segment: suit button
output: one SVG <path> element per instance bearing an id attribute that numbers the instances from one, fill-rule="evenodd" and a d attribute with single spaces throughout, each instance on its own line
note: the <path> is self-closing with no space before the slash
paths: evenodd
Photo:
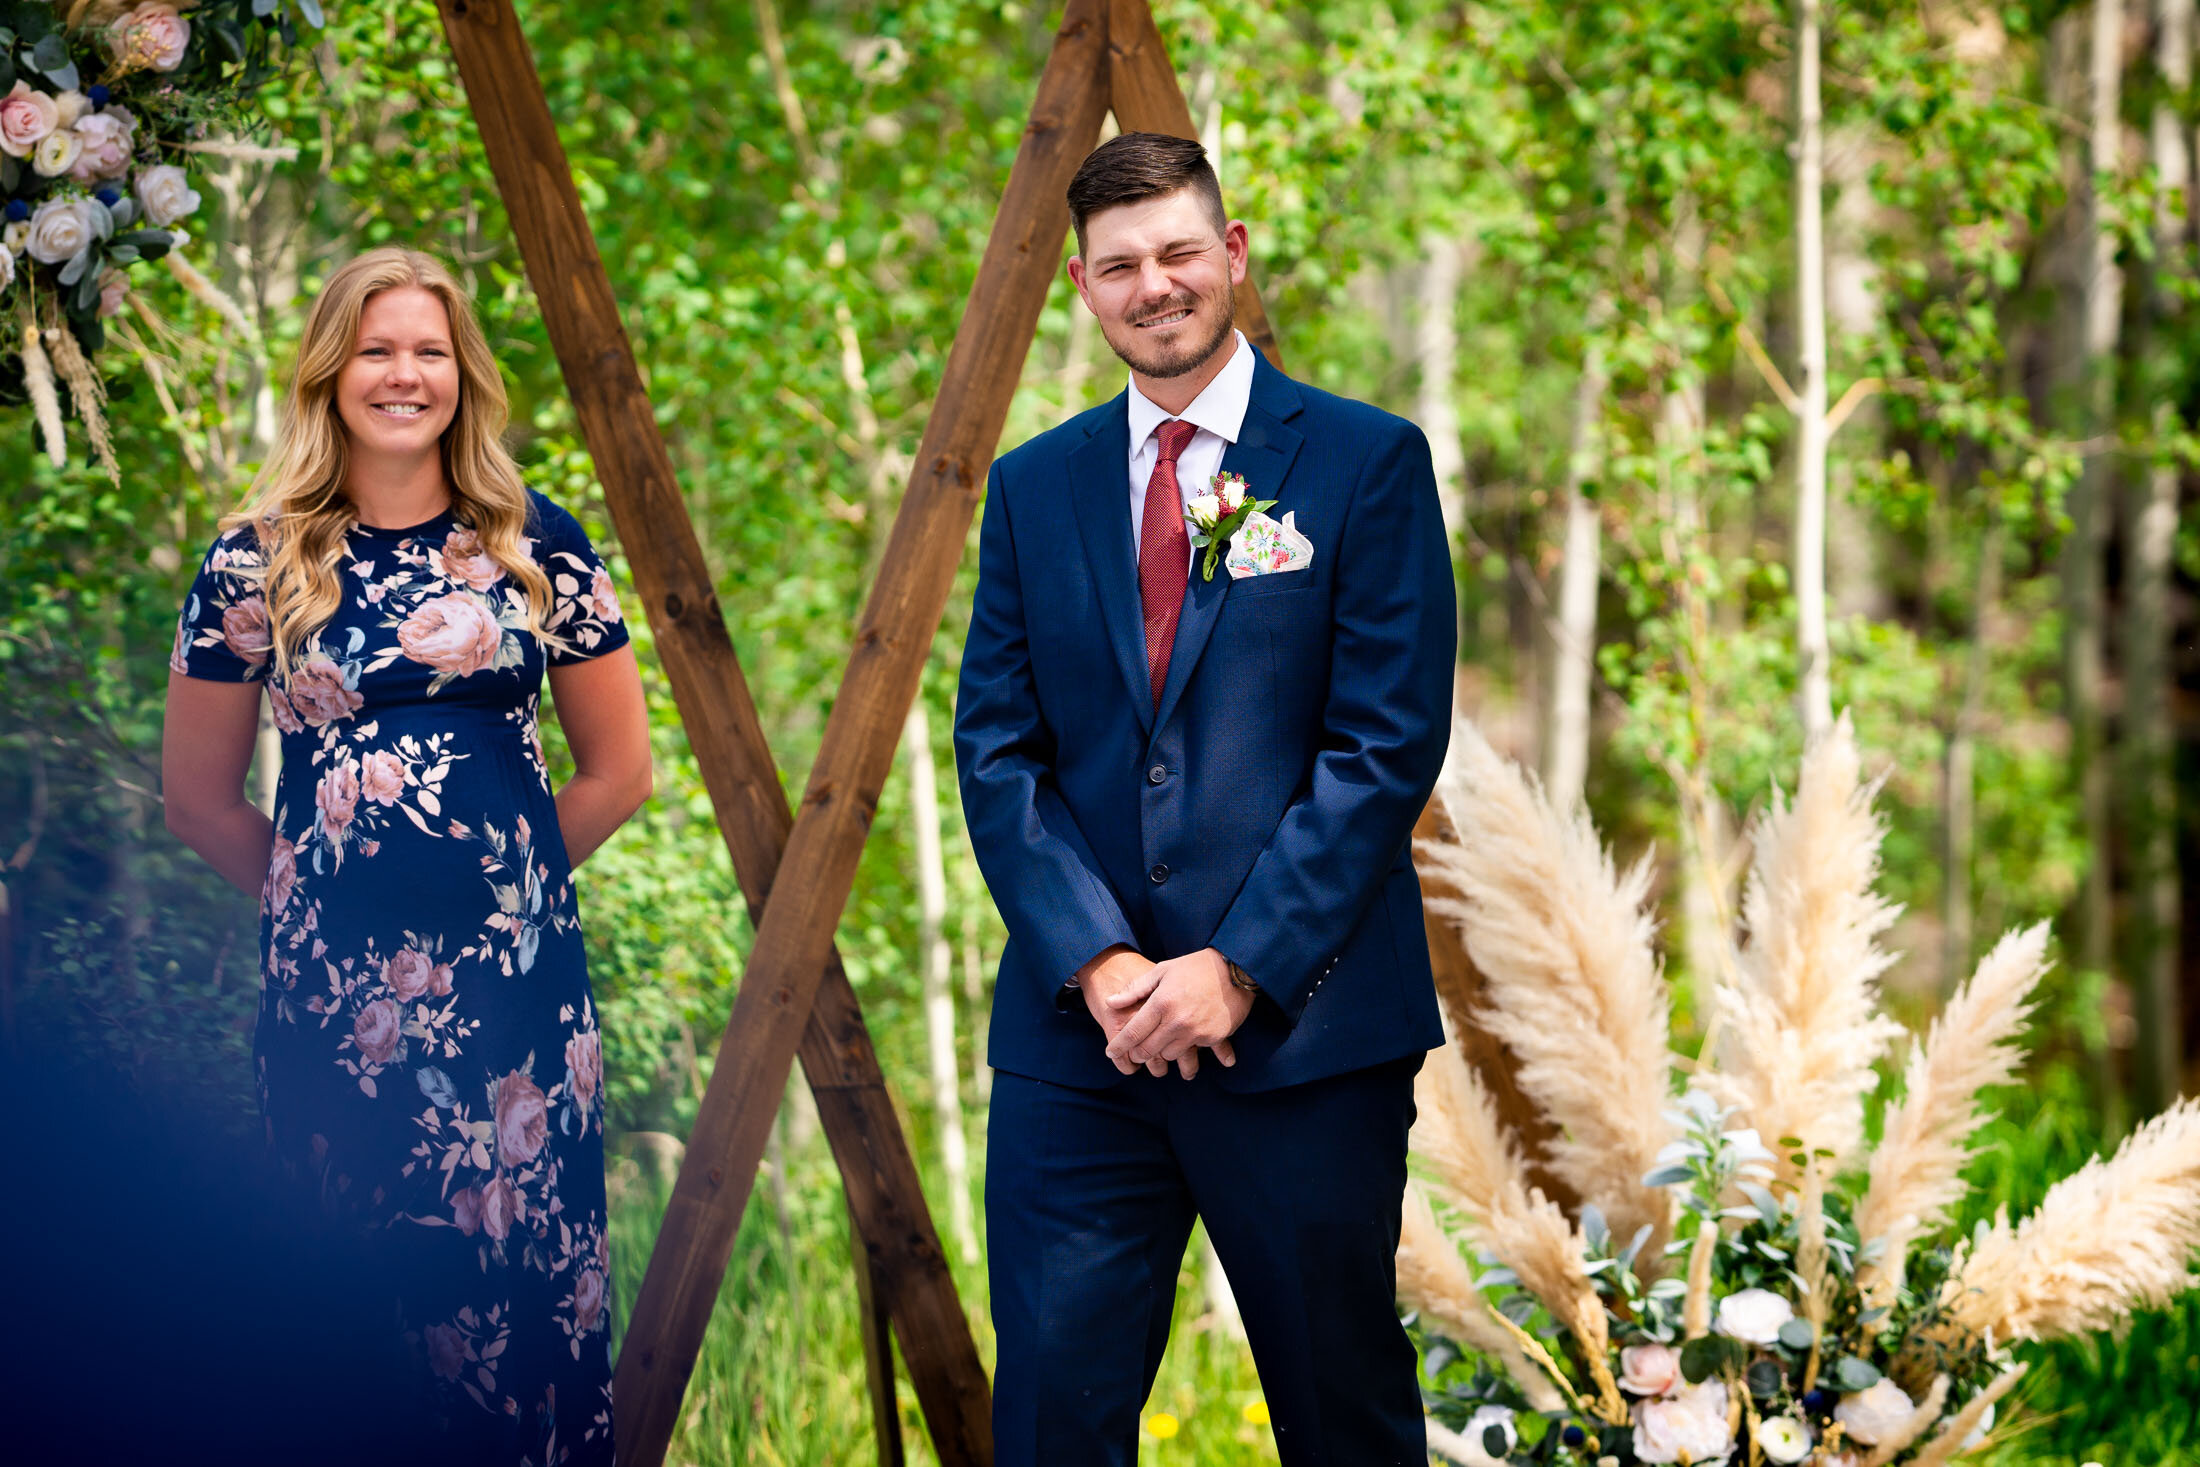
<path id="1" fill-rule="evenodd" d="M 1165 782 L 1168 772 L 1165 766 L 1157 764 L 1147 771 L 1147 776 L 1149 783 L 1157 786 Z"/>
<path id="2" fill-rule="evenodd" d="M 1169 869 L 1165 864 L 1156 864 L 1149 871 L 1149 880 L 1154 884 L 1158 885 L 1166 882 L 1170 874 Z"/>

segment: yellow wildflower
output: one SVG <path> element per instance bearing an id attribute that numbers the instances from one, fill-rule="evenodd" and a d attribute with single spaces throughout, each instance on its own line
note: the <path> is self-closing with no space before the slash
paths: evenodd
<path id="1" fill-rule="evenodd" d="M 1271 1419 L 1269 1409 L 1264 1400 L 1257 1399 L 1244 1406 L 1242 1413 L 1244 1420 L 1256 1426 L 1268 1425 Z"/>
<path id="2" fill-rule="evenodd" d="M 1180 1429 L 1180 1423 L 1177 1417 L 1167 1412 L 1158 1412 L 1148 1419 L 1145 1424 L 1145 1431 L 1158 1440 L 1167 1440 L 1176 1436 Z"/>

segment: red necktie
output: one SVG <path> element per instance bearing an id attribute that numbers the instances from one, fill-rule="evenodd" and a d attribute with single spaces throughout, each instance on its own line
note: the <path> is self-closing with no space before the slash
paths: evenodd
<path id="1" fill-rule="evenodd" d="M 1188 421 L 1172 419 L 1158 427 L 1159 456 L 1146 489 L 1142 516 L 1138 565 L 1146 650 L 1154 702 L 1157 708 L 1166 682 L 1171 651 L 1188 580 L 1190 545 L 1179 492 L 1177 460 L 1198 429 Z"/>

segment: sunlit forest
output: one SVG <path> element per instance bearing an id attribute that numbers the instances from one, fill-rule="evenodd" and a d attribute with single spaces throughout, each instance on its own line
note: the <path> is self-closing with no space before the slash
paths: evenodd
<path id="1" fill-rule="evenodd" d="M 1887 1007 L 1920 1031 L 2003 930 L 2046 920 L 2055 934 L 2022 1082 L 1994 1092 L 1963 1224 L 2036 1205 L 2048 1184 L 2200 1083 L 2200 894 L 2187 879 L 2199 811 L 2200 279 L 2192 0 L 1843 0 L 1823 6 L 1822 117 L 1797 107 L 1794 5 L 1464 0 L 1157 0 L 1154 10 L 1292 374 L 1414 420 L 1431 441 L 1458 580 L 1458 711 L 1559 795 L 1579 795 L 1623 860 L 1650 853 L 1678 1044 L 1692 1049 L 1740 900 L 1750 829 L 1827 717 L 1848 712 L 1887 827 L 1880 889 L 1900 905 Z M 242 1148 L 254 1139 L 255 910 L 163 830 L 158 758 L 175 613 L 201 554 L 268 451 L 305 304 L 332 268 L 365 246 L 402 242 L 447 258 L 474 293 L 514 400 L 512 445 L 534 486 L 579 516 L 627 595 L 651 710 L 656 794 L 577 875 L 604 1048 L 616 1332 L 632 1303 L 743 972 L 753 931 L 436 15 L 429 0 L 341 5 L 256 100 L 251 145 L 198 157 L 186 271 L 140 270 L 100 352 L 119 479 L 83 448 L 50 466 L 20 391 L 0 390 L 0 1039 L 10 1054 L 66 1054 Z M 995 0 L 765 0 L 715 5 L 531 0 L 519 10 L 732 636 L 792 796 L 811 767 L 1059 17 L 1054 6 Z M 983 1208 L 989 994 L 1004 935 L 962 827 L 948 727 L 976 571 L 975 526 L 838 933 L 982 1353 L 990 1364 Z M 799 1068 L 779 1112 L 669 1461 L 786 1466 L 868 1460 L 871 1427 L 842 1185 Z M 2200 1294 L 2096 1344 L 2042 1344 L 1986 1459 L 1999 1464 L 2200 1462 Z M 1257 1376 L 1215 1257 L 1196 1234 L 1181 1272 L 1176 1333 L 1146 1412 L 1141 1461 L 1212 1466 L 1277 1460 Z M 1066 279 L 1057 279 L 1023 370 L 1002 449 L 1121 392 L 1126 376 Z M 912 1386 L 898 1396 L 909 1461 L 933 1461 Z M 272 722 L 250 788 L 272 800 Z"/>

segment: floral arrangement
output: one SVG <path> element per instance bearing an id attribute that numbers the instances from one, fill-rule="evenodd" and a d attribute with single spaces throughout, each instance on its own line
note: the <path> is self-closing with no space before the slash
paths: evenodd
<path id="1" fill-rule="evenodd" d="M 1873 892 L 1882 832 L 1846 718 L 1805 756 L 1794 801 L 1775 800 L 1755 826 L 1739 944 L 1714 988 L 1703 1058 L 1691 1065 L 1670 1051 L 1669 1002 L 1644 908 L 1650 868 L 1618 869 L 1582 810 L 1558 807 L 1468 725 L 1459 726 L 1437 801 L 1448 831 L 1420 848 L 1432 909 L 1455 924 L 1483 983 L 1479 999 L 1447 993 L 1451 1021 L 1502 1043 L 1514 1070 L 1494 1085 L 1453 1043 L 1432 1055 L 1420 1078 L 1414 1145 L 1430 1176 L 1409 1189 L 1398 1261 L 1400 1293 L 1427 1350 L 1431 1446 L 1460 1463 L 1787 1464 L 1852 1467 L 1945 1463 L 1984 1442 L 2023 1371 L 2014 1343 L 2100 1331 L 2191 1286 L 2200 1233 L 2200 1100 L 2186 1099 L 2050 1190 L 2034 1215 L 2013 1225 L 2004 1213 L 1964 1235 L 1953 1227 L 1982 1090 L 2014 1080 L 2031 996 L 2047 965 L 2044 926 L 2002 938 L 1911 1052 L 1876 1148 L 1866 1148 L 1865 1106 L 1899 1027 L 1879 1014 L 1876 981 L 1893 959 L 1877 944 L 1897 912 Z M 1440 1222 L 1431 1194 L 1454 1216 L 1469 1250 Z"/>
<path id="2" fill-rule="evenodd" d="M 1272 507 L 1277 501 L 1255 499 L 1244 476 L 1228 472 L 1219 472 L 1213 476 L 1208 492 L 1190 498 L 1184 513 L 1193 548 L 1204 547 L 1203 578 L 1211 582 L 1221 550 L 1252 514 Z"/>
<path id="3" fill-rule="evenodd" d="M 246 100 L 273 72 L 279 53 L 299 42 L 299 22 L 318 29 L 324 16 L 315 0 L 0 0 L 0 403 L 31 403 L 49 456 L 57 467 L 66 461 L 62 395 L 84 425 L 93 452 L 112 477 L 117 471 L 104 419 L 106 387 L 90 360 L 104 343 L 103 321 L 124 307 L 132 268 L 164 258 L 186 287 L 221 308 L 218 292 L 173 251 L 186 239 L 178 227 L 201 206 L 185 165 L 191 153 L 236 151 L 211 134 L 243 119 Z"/>

